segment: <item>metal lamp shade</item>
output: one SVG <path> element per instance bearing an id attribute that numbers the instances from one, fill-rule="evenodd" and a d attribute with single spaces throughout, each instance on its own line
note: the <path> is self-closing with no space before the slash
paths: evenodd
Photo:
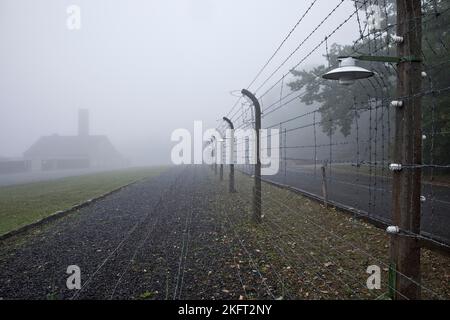
<path id="1" fill-rule="evenodd" d="M 322 76 L 324 79 L 331 80 L 338 80 L 340 84 L 347 85 L 353 84 L 355 80 L 357 80 L 371 77 L 375 74 L 373 72 L 355 65 L 355 60 L 352 58 L 347 58 L 342 60 L 341 59 L 340 67 L 332 70 Z"/>

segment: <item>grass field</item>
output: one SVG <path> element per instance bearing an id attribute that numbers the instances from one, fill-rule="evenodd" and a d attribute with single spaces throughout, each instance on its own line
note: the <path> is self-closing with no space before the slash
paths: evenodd
<path id="1" fill-rule="evenodd" d="M 136 168 L 98 173 L 74 177 L 69 177 L 55 180 L 18 185 L 12 186 L 0 187 L 0 235 L 37 221 L 52 214 L 57 211 L 67 209 L 77 204 L 96 197 L 122 186 L 143 178 L 155 176 L 161 173 L 165 167 L 150 167 L 148 168 Z"/>

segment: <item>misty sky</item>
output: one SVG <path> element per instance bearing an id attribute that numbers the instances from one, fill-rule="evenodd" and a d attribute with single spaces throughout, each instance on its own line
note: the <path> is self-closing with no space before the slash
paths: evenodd
<path id="1" fill-rule="evenodd" d="M 107 134 L 117 149 L 136 164 L 169 162 L 170 156 L 170 133 L 177 128 L 192 129 L 194 120 L 204 120 L 205 126 L 216 127 L 218 117 L 226 115 L 236 99 L 229 92 L 246 87 L 309 5 L 311 0 L 89 0 L 82 1 L 43 0 L 0 0 L 0 156 L 20 156 L 39 136 L 52 134 L 73 135 L 77 132 L 77 110 L 84 107 L 90 110 L 91 134 Z M 306 36 L 340 0 L 319 0 L 315 6 L 252 89 L 256 87 Z M 332 30 L 353 11 L 353 1 L 347 1 L 336 13 L 280 71 L 280 76 L 322 40 L 323 35 Z M 81 7 L 81 30 L 71 31 L 66 28 L 66 9 L 71 3 Z M 329 41 L 345 43 L 357 38 L 356 22 L 352 20 Z M 323 62 L 324 48 L 305 61 L 304 67 Z"/>

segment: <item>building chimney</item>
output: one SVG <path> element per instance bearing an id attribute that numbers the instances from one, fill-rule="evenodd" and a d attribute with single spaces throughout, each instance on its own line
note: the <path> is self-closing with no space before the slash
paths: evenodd
<path id="1" fill-rule="evenodd" d="M 88 109 L 79 109 L 78 120 L 78 135 L 81 136 L 89 136 L 89 113 Z"/>

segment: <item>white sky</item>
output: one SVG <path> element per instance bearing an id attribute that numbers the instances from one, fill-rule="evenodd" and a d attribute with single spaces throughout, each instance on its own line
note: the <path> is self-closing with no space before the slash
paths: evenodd
<path id="1" fill-rule="evenodd" d="M 177 128 L 193 129 L 193 120 L 204 120 L 205 126 L 215 127 L 218 119 L 227 114 L 236 99 L 228 92 L 245 88 L 313 0 L 165 0 L 0 0 L 0 156 L 20 156 L 39 136 L 51 134 L 77 134 L 77 108 L 89 108 L 91 120 L 91 133 L 108 135 L 117 148 L 137 164 L 167 162 L 170 155 L 170 133 Z M 306 37 L 340 0 L 318 0 L 316 5 L 254 86 L 254 88 Z M 316 45 L 354 10 L 353 1 L 347 0 L 339 9 L 269 83 L 273 83 Z M 71 4 L 80 5 L 82 28 L 78 31 L 69 31 L 66 26 L 66 7 Z M 355 18 L 334 35 L 330 42 L 348 43 L 357 38 L 358 31 Z M 305 62 L 305 67 L 322 62 L 325 49 L 321 48 Z"/>

